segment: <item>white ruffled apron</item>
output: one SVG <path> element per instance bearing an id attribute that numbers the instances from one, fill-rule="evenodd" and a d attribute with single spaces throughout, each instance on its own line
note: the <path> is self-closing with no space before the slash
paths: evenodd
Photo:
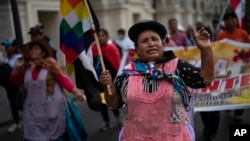
<path id="1" fill-rule="evenodd" d="M 47 93 L 46 83 L 47 73 L 46 69 L 42 68 L 38 76 L 37 80 L 33 80 L 31 71 L 29 68 L 26 72 L 24 81 L 27 92 L 27 98 L 24 104 L 23 117 L 24 134 L 24 138 L 28 140 L 45 141 L 55 140 L 64 134 L 65 130 L 65 118 L 64 105 L 65 105 L 62 92 L 60 87 L 56 82 L 54 89 L 54 94 L 48 96 Z"/>

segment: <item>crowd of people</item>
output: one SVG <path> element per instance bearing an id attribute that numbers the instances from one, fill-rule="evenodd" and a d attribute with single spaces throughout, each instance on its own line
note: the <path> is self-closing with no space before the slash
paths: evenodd
<path id="1" fill-rule="evenodd" d="M 67 91 L 74 95 L 79 101 L 83 101 L 85 97 L 83 92 L 77 88 L 67 75 L 66 75 L 57 62 L 55 57 L 56 53 L 50 43 L 49 45 L 50 40 L 43 35 L 43 28 L 40 24 L 33 27 L 31 27 L 29 33 L 31 36 L 31 40 L 21 47 L 18 47 L 15 39 L 8 39 L 2 42 L 2 44 L 5 48 L 7 55 L 1 63 L 1 84 L 6 90 L 11 109 L 14 125 L 7 129 L 12 132 L 23 129 L 23 132 L 25 141 L 32 141 L 37 140 L 43 141 L 58 140 L 65 137 L 66 123 L 65 124 L 66 116 L 65 111 Z M 16 104 L 22 99 L 17 99 L 19 94 L 23 95 L 25 98 L 22 104 L 22 125 L 20 121 L 18 105 Z"/>
<path id="2" fill-rule="evenodd" d="M 211 84 L 214 78 L 214 74 L 213 53 L 211 47 L 211 43 L 226 38 L 240 42 L 250 43 L 250 18 L 246 16 L 245 29 L 241 29 L 237 28 L 237 16 L 233 13 L 225 13 L 223 20 L 223 26 L 217 19 L 211 22 L 212 28 L 202 23 L 196 23 L 195 27 L 189 26 L 186 31 L 179 28 L 177 19 L 173 18 L 169 19 L 168 24 L 169 32 L 163 23 L 151 20 L 143 20 L 133 25 L 129 29 L 127 38 L 125 29 L 117 29 L 117 39 L 111 39 L 107 30 L 102 28 L 97 33 L 106 69 L 104 72 L 98 54 L 97 43 L 91 45 L 93 57 L 93 64 L 100 82 L 100 96 L 104 95 L 103 101 L 100 111 L 103 121 L 99 131 L 104 132 L 108 130 L 111 126 L 108 110 L 111 110 L 114 114 L 117 125 L 122 127 L 119 137 L 119 141 L 145 140 L 176 141 L 195 141 L 194 128 L 192 121 L 193 107 L 192 103 L 190 103 L 192 94 L 188 88 L 196 89 L 205 87 Z M 65 90 L 69 91 L 80 101 L 84 101 L 84 93 L 76 87 L 72 81 L 66 75 L 57 62 L 57 52 L 51 39 L 43 33 L 44 26 L 40 23 L 29 29 L 30 41 L 21 47 L 18 47 L 15 39 L 6 39 L 0 44 L 4 47 L 6 54 L 0 54 L 0 85 L 5 88 L 10 105 L 11 112 L 14 123 L 8 130 L 12 131 L 24 129 L 24 139 L 28 141 L 39 140 L 59 140 L 64 136 L 65 130 L 65 109 L 64 94 Z M 164 51 L 164 47 L 184 47 L 185 50 L 190 46 L 197 46 L 201 53 L 201 67 L 197 68 L 189 63 L 176 57 L 172 51 Z M 213 112 L 201 112 L 201 118 L 204 125 L 204 129 L 203 133 L 207 141 L 215 141 L 216 136 L 220 121 L 220 111 Z M 138 57 L 125 66 L 120 74 L 118 74 L 121 60 L 131 49 L 135 51 Z M 17 97 L 20 93 L 26 96 L 22 109 L 18 107 Z M 240 121 L 244 110 L 234 110 L 236 120 Z M 19 110 L 23 110 L 22 125 L 20 120 Z M 112 95 L 109 94 L 111 89 Z"/>

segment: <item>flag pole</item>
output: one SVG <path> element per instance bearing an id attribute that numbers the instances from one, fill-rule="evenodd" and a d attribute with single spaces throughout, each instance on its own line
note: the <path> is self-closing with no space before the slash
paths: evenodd
<path id="1" fill-rule="evenodd" d="M 98 54 L 99 56 L 102 69 L 104 72 L 106 69 L 106 68 L 104 64 L 103 58 L 100 45 L 99 40 L 97 35 L 95 26 L 91 13 L 87 0 L 84 0 L 84 2 L 86 6 L 86 8 L 88 12 L 91 24 L 92 27 L 91 27 L 93 31 L 95 41 L 97 46 Z M 112 91 L 111 90 L 110 85 L 107 85 L 107 90 L 109 95 L 112 95 Z"/>
<path id="2" fill-rule="evenodd" d="M 217 26 L 216 30 L 219 31 L 219 29 L 221 25 L 222 24 L 220 24 L 225 14 L 227 8 L 229 4 L 229 1 L 231 0 L 227 0 L 222 12 L 222 13 L 219 20 L 219 24 Z"/>

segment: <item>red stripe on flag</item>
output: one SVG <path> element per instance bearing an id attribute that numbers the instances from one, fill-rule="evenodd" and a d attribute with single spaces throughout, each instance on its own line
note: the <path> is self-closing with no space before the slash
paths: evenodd
<path id="1" fill-rule="evenodd" d="M 238 5 L 241 1 L 242 0 L 232 0 L 230 1 L 232 9 L 235 10 Z"/>
<path id="2" fill-rule="evenodd" d="M 68 65 L 73 63 L 73 62 L 78 56 L 78 55 L 73 49 L 69 48 L 65 53 L 66 61 L 66 66 L 68 66 Z"/>
<path id="3" fill-rule="evenodd" d="M 66 66 L 67 66 L 72 63 L 73 63 L 73 62 L 78 56 L 78 54 L 71 48 L 66 48 L 65 44 L 61 44 L 61 50 L 64 54 L 66 59 L 65 58 L 66 62 Z"/>
<path id="4" fill-rule="evenodd" d="M 245 0 L 230 0 L 230 3 L 231 7 L 234 11 L 237 16 L 238 22 L 237 26 L 240 28 L 244 28 L 244 24 L 245 8 Z"/>
<path id="5" fill-rule="evenodd" d="M 82 2 L 83 4 L 83 0 L 68 0 L 69 3 L 73 9 L 80 3 Z"/>

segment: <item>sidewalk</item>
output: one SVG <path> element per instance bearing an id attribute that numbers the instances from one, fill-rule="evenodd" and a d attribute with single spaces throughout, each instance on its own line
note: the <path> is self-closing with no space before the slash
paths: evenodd
<path id="1" fill-rule="evenodd" d="M 1 134 L 0 132 L 0 140 L 3 141 L 24 141 L 23 137 L 22 139 L 23 132 L 21 131 L 12 132 L 8 132 L 7 130 L 9 126 L 5 126 L 7 127 L 2 127 L 0 130 Z"/>
<path id="2" fill-rule="evenodd" d="M 1 114 L 0 119 L 0 129 L 2 125 L 3 126 L 11 122 L 11 114 L 9 104 L 7 97 L 6 92 L 4 88 L 0 86 L 0 116 Z"/>

